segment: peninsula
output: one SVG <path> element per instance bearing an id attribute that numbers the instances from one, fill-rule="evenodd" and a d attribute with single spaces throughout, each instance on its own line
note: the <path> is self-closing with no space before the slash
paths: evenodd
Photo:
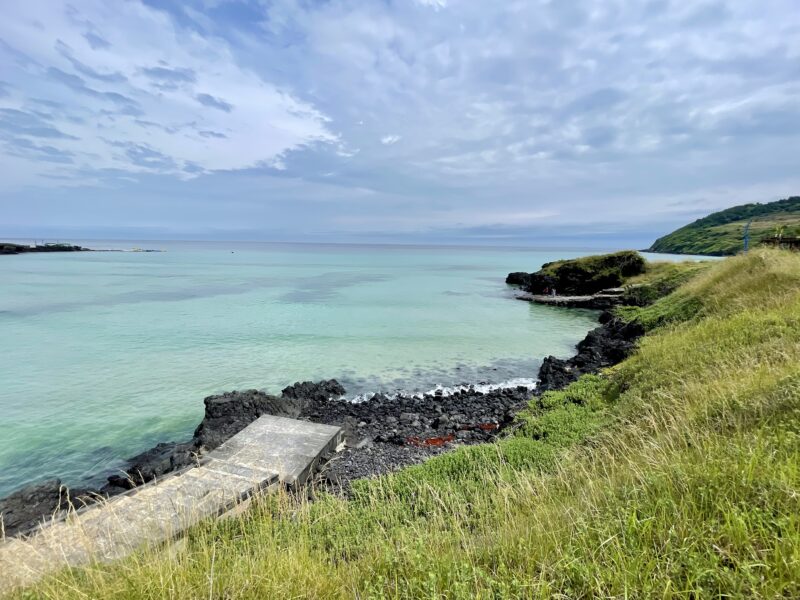
<path id="1" fill-rule="evenodd" d="M 0 255 L 5 255 L 29 253 L 73 252 L 84 251 L 91 251 L 91 249 L 75 245 L 64 243 L 55 243 L 33 244 L 28 245 L 8 242 L 0 242 Z"/>

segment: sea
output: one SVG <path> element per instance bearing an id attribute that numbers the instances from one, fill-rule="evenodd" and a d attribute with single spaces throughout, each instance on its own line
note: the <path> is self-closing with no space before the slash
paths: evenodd
<path id="1" fill-rule="evenodd" d="M 544 262 L 588 254 L 593 251 L 516 248 L 212 242 L 78 241 L 81 245 L 116 251 L 0 256 L 0 335 L 4 350 L 0 364 L 0 497 L 34 481 L 55 477 L 70 485 L 96 485 L 125 465 L 124 460 L 162 441 L 187 440 L 203 416 L 203 397 L 232 390 L 257 389 L 279 394 L 282 388 L 297 381 L 337 378 L 343 385 L 354 402 L 374 393 L 418 393 L 465 384 L 533 386 L 540 362 L 547 354 L 567 358 L 589 329 L 596 326 L 596 312 L 538 306 L 515 299 L 515 290 L 503 282 L 508 271 L 536 271 Z M 140 253 L 133 248 L 162 250 Z"/>

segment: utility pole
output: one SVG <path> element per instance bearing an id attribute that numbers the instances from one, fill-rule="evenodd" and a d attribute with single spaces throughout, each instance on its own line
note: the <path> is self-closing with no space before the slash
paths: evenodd
<path id="1" fill-rule="evenodd" d="M 747 253 L 749 248 L 749 232 L 752 221 L 752 219 L 750 219 L 746 225 L 744 231 L 744 238 L 743 242 L 744 246 L 744 252 Z"/>

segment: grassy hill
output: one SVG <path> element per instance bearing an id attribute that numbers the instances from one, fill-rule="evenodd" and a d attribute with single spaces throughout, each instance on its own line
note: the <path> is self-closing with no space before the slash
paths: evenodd
<path id="1" fill-rule="evenodd" d="M 641 322 L 648 331 L 633 356 L 599 376 L 585 376 L 567 389 L 533 398 L 515 433 L 493 444 L 465 447 L 388 476 L 357 482 L 349 500 L 320 493 L 314 503 L 287 495 L 265 496 L 245 514 L 196 527 L 182 544 L 149 549 L 118 563 L 62 572 L 21 593 L 20 597 L 75 598 L 241 597 L 252 598 L 786 598 L 800 596 L 800 252 L 760 249 L 701 268 L 670 294 L 645 307 L 620 310 L 622 317 Z M 650 281 L 675 278 L 675 270 L 661 268 L 643 276 Z"/>
<path id="2" fill-rule="evenodd" d="M 775 236 L 779 231 L 785 236 L 800 236 L 800 197 L 795 196 L 779 201 L 763 204 L 754 203 L 737 206 L 711 214 L 656 240 L 649 250 L 654 252 L 677 253 L 681 254 L 732 255 L 742 250 L 744 229 L 749 220 L 753 219 L 750 231 L 750 247 L 754 247 L 763 239 Z"/>

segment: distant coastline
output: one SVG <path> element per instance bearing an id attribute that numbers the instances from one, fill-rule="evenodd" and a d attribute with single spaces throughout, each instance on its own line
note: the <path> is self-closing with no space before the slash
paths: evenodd
<path id="1" fill-rule="evenodd" d="M 32 253 L 74 252 L 143 252 L 147 253 L 158 252 L 165 252 L 164 250 L 135 248 L 129 249 L 94 249 L 66 243 L 23 244 L 8 242 L 0 242 L 0 255 L 14 255 Z"/>
<path id="2" fill-rule="evenodd" d="M 0 254 L 7 255 L 30 253 L 61 252 L 73 252 L 92 251 L 92 249 L 86 248 L 81 246 L 64 243 L 55 243 L 33 244 L 29 245 L 7 242 L 0 242 Z"/>

